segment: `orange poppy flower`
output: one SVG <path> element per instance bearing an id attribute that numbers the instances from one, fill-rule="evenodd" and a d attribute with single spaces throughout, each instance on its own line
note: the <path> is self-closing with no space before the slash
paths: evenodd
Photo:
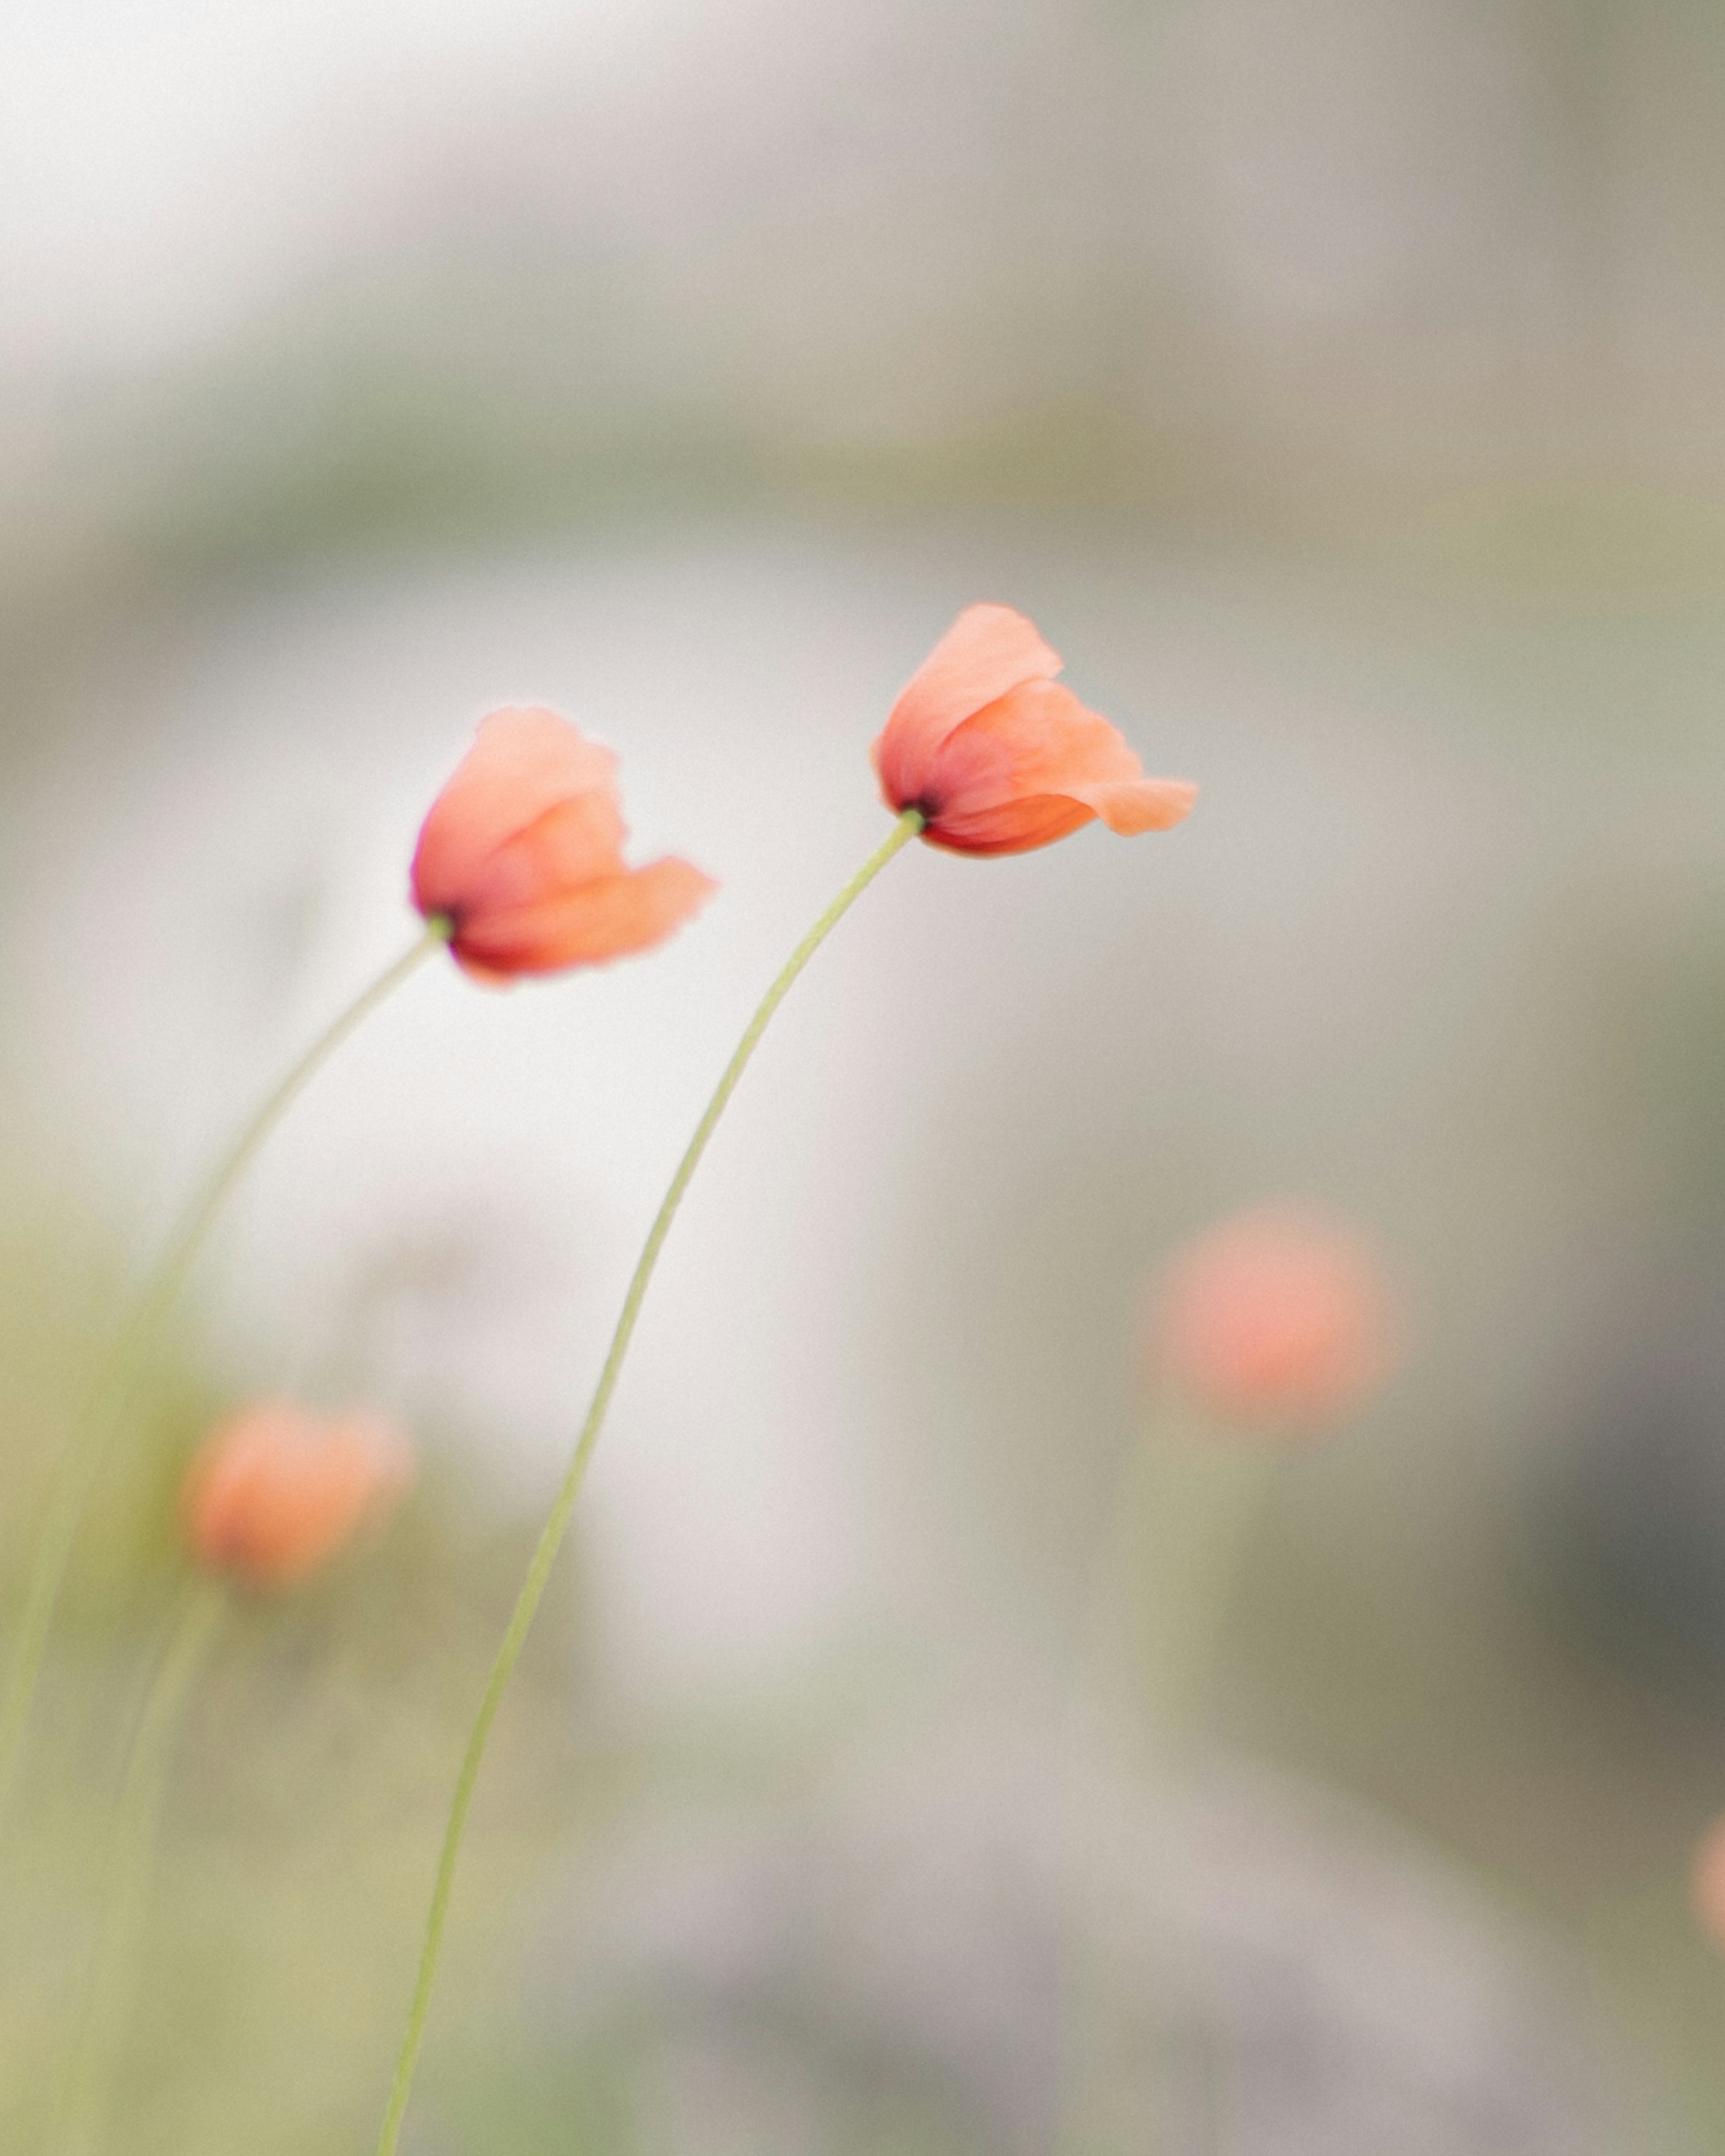
<path id="1" fill-rule="evenodd" d="M 1713 1945 L 1725 1953 L 1725 1817 L 1716 1820 L 1699 1843 L 1693 1861 L 1692 1874 L 1692 1902 L 1697 1922 Z"/>
<path id="2" fill-rule="evenodd" d="M 718 888 L 688 862 L 670 856 L 634 870 L 624 866 L 616 757 L 548 710 L 526 708 L 499 710 L 481 721 L 475 743 L 434 802 L 420 832 L 411 872 L 413 900 L 423 916 L 449 920 L 451 951 L 469 974 L 495 984 L 522 974 L 549 973 L 643 951 L 667 938 Z"/>
<path id="3" fill-rule="evenodd" d="M 256 1403 L 218 1426 L 191 1467 L 182 1492 L 183 1512 L 193 1553 L 203 1568 L 254 1586 L 275 1587 L 292 1584 L 334 1555 L 363 1523 L 387 1513 L 413 1480 L 412 1455 L 407 1440 L 387 1419 L 359 1409 L 322 1415 L 285 1401 Z"/>
<path id="4" fill-rule="evenodd" d="M 871 752 L 884 798 L 896 814 L 916 808 L 927 820 L 923 838 L 951 851 L 985 855 L 1017 853 L 1050 844 L 1096 817 L 1122 835 L 1167 829 L 1183 819 L 1197 795 L 1194 785 L 1145 777 L 1141 762 L 1117 730 L 1053 680 L 1064 664 L 1024 616 L 1003 605 L 978 603 L 963 611 L 903 690 Z"/>
<path id="5" fill-rule="evenodd" d="M 1204 1409 L 1235 1426 L 1317 1428 L 1359 1404 L 1387 1374 L 1396 1359 L 1396 1328 L 1390 1292 L 1377 1254 L 1359 1237 L 1290 1204 L 1253 1209 L 1222 1221 L 1188 1244 L 1168 1265 L 1153 1289 L 1152 1354 L 1158 1371 Z"/>

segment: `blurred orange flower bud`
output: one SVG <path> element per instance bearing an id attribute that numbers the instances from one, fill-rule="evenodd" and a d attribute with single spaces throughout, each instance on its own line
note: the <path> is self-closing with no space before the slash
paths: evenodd
<path id="1" fill-rule="evenodd" d="M 1692 1902 L 1697 1921 L 1712 1944 L 1725 1953 L 1725 1816 L 1715 1821 L 1697 1845 L 1692 1871 Z"/>
<path id="2" fill-rule="evenodd" d="M 248 1407 L 216 1428 L 189 1471 L 182 1496 L 187 1532 L 197 1561 L 205 1568 L 254 1586 L 275 1587 L 292 1584 L 333 1556 L 364 1522 L 384 1517 L 413 1481 L 413 1458 L 408 1440 L 388 1419 L 360 1409 L 323 1415 L 290 1403 L 269 1400 Z"/>
<path id="3" fill-rule="evenodd" d="M 549 710 L 499 710 L 481 721 L 474 746 L 435 800 L 422 827 L 411 870 L 413 901 L 423 916 L 449 920 L 453 955 L 472 976 L 492 983 L 605 962 L 650 947 L 668 937 L 712 895 L 718 886 L 685 860 L 670 856 L 634 870 L 624 866 L 616 757 Z"/>
<path id="4" fill-rule="evenodd" d="M 999 604 L 977 604 L 963 611 L 903 690 L 871 752 L 884 798 L 895 812 L 921 811 L 929 842 L 953 851 L 985 855 L 1017 853 L 1050 844 L 1098 816 L 1117 834 L 1134 834 L 1176 825 L 1189 812 L 1198 789 L 1185 782 L 1145 778 L 1141 762 L 1116 729 L 1053 680 L 1064 664 L 1024 615 Z"/>
<path id="5" fill-rule="evenodd" d="M 1178 1251 L 1153 1285 L 1151 1350 L 1158 1372 L 1209 1412 L 1235 1425 L 1321 1427 L 1355 1407 L 1386 1377 L 1398 1357 L 1397 1323 L 1385 1272 L 1375 1252 L 1362 1237 L 1289 1204 L 1246 1211 L 1219 1222 Z"/>

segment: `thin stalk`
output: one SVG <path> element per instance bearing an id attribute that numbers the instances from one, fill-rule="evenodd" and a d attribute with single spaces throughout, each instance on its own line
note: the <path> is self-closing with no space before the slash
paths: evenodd
<path id="1" fill-rule="evenodd" d="M 1167 1418 L 1166 1425 L 1144 1433 L 1127 1466 L 1113 1524 L 1111 1545 L 1099 1579 L 1092 1653 L 1096 1678 L 1117 1687 L 1111 1702 L 1125 1748 L 1174 1765 L 1200 1735 L 1212 1680 L 1232 1604 L 1281 1459 L 1275 1444 Z"/>
<path id="2" fill-rule="evenodd" d="M 201 1577 L 193 1584 L 162 1657 L 131 1745 L 119 1801 L 105 1920 L 85 2010 L 68 2074 L 57 2145 L 61 2156 L 95 2156 L 104 2138 L 116 2076 L 135 2007 L 140 1974 L 141 1947 L 163 1804 L 185 1702 L 228 1604 L 221 1585 Z"/>
<path id="3" fill-rule="evenodd" d="M 847 911 L 886 865 L 925 827 L 918 811 L 906 810 L 890 835 L 844 888 L 795 948 L 752 1018 L 721 1078 L 668 1187 L 631 1279 L 593 1397 L 564 1478 L 535 1549 L 488 1681 L 459 1769 L 434 1881 L 416 1984 L 376 2156 L 394 2156 L 420 2051 L 463 1836 L 490 1733 L 550 1575 L 614 1393 L 658 1258 L 701 1157 L 765 1029 L 798 976 Z"/>
<path id="4" fill-rule="evenodd" d="M 1136 1979 L 1121 1976 L 1098 1942 L 1108 1881 L 1089 1875 L 1098 1822 L 1110 1820 L 1110 1785 L 1166 1779 L 1183 1764 L 1200 1733 L 1215 1662 L 1232 1602 L 1279 1460 L 1276 1448 L 1197 1424 L 1166 1409 L 1129 1445 L 1088 1589 L 1066 1775 L 1066 1872 L 1056 1917 L 1061 2034 L 1055 2148 L 1062 2156 L 1125 2142 L 1153 2156 L 1164 2128 L 1145 2108 L 1143 2033 L 1132 2017 Z"/>
<path id="5" fill-rule="evenodd" d="M 0 1720 L 0 1809 L 10 1791 L 54 1618 L 80 1525 L 110 1440 L 130 1405 L 135 1386 L 150 1365 L 161 1332 L 223 1206 L 260 1149 L 317 1072 L 361 1023 L 433 952 L 446 946 L 453 927 L 446 916 L 435 916 L 411 947 L 353 1001 L 296 1062 L 237 1135 L 188 1204 L 140 1291 L 89 1396 L 58 1469 L 34 1557 Z"/>

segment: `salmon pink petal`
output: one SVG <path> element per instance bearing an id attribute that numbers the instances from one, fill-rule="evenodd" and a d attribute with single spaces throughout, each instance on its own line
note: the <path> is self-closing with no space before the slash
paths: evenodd
<path id="1" fill-rule="evenodd" d="M 615 793 L 616 757 L 608 750 L 586 741 L 570 723 L 541 708 L 509 708 L 492 713 L 480 722 L 474 745 L 433 804 L 422 829 L 411 871 L 415 906 L 425 915 L 457 911 L 476 874 L 504 841 L 562 801 L 591 791 Z"/>
<path id="2" fill-rule="evenodd" d="M 548 896 L 592 880 L 624 874 L 622 845 L 627 833 L 614 789 L 608 787 L 563 800 L 509 837 L 492 852 L 464 890 L 456 919 L 505 911 L 541 901 Z"/>
<path id="3" fill-rule="evenodd" d="M 717 885 L 687 862 L 671 856 L 637 870 L 589 880 L 578 887 L 503 911 L 486 911 L 458 931 L 452 947 L 458 960 L 480 979 L 552 972 L 582 964 L 598 964 L 651 947 L 668 937 L 717 891 Z"/>
<path id="4" fill-rule="evenodd" d="M 930 779 L 931 798 L 938 808 L 970 810 L 1016 797 L 1065 791 L 1069 784 L 1142 779 L 1141 762 L 1111 722 L 1088 711 L 1070 691 L 1055 682 L 1034 682 L 1020 685 L 972 716 L 942 743 L 934 760 Z"/>
<path id="5" fill-rule="evenodd" d="M 1116 729 L 1057 683 L 1024 683 L 968 720 L 942 743 L 933 760 L 925 796 L 933 813 L 929 837 L 955 850 L 985 853 L 1019 851 L 1053 841 L 1096 815 L 1123 834 L 1170 827 L 1189 811 L 1197 790 L 1182 782 L 1146 778 L 1138 758 Z M 1065 814 L 1049 804 L 1065 803 Z"/>
<path id="6" fill-rule="evenodd" d="M 1191 783 L 1169 779 L 1144 778 L 1137 780 L 1072 784 L 1069 788 L 1071 798 L 1087 805 L 1111 830 L 1123 836 L 1172 829 L 1185 819 L 1196 800 L 1199 788 Z"/>
<path id="7" fill-rule="evenodd" d="M 947 850 L 983 857 L 1029 851 L 1058 841 L 1093 819 L 1095 811 L 1068 796 L 1040 795 L 1004 801 L 972 813 L 944 814 L 922 834 L 929 844 Z"/>
<path id="8" fill-rule="evenodd" d="M 902 690 L 874 748 L 874 762 L 886 800 L 896 810 L 915 804 L 922 797 L 934 755 L 946 737 L 972 715 L 1024 682 L 1051 680 L 1063 664 L 1025 616 L 1002 605 L 984 603 L 968 607 L 959 615 Z"/>

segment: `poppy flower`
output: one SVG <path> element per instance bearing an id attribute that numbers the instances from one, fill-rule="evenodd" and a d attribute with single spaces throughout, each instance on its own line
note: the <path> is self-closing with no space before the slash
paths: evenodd
<path id="1" fill-rule="evenodd" d="M 1157 1372 L 1209 1413 L 1235 1427 L 1322 1427 L 1359 1404 L 1388 1373 L 1396 1358 L 1396 1329 L 1389 1289 L 1378 1255 L 1361 1237 L 1290 1204 L 1260 1208 L 1224 1220 L 1189 1242 L 1153 1284 L 1151 1355 Z"/>
<path id="2" fill-rule="evenodd" d="M 1725 1817 L 1716 1820 L 1700 1842 L 1694 1857 L 1692 1873 L 1692 1902 L 1697 1922 L 1713 1945 L 1725 1953 Z"/>
<path id="3" fill-rule="evenodd" d="M 282 1400 L 253 1404 L 217 1427 L 191 1467 L 182 1493 L 184 1517 L 193 1553 L 204 1569 L 258 1587 L 279 1587 L 294 1583 L 334 1555 L 364 1523 L 386 1514 L 412 1481 L 412 1453 L 405 1438 L 387 1419 L 360 1409 L 323 1415 Z"/>
<path id="4" fill-rule="evenodd" d="M 421 829 L 410 875 L 414 905 L 427 920 L 447 919 L 452 952 L 470 975 L 490 983 L 611 961 L 665 941 L 718 886 L 687 862 L 671 856 L 634 870 L 624 866 L 616 757 L 548 710 L 525 708 L 496 711 L 481 721 L 474 745 L 434 802 Z"/>
<path id="5" fill-rule="evenodd" d="M 951 851 L 985 855 L 1014 854 L 1050 844 L 1096 817 L 1122 835 L 1168 829 L 1188 814 L 1198 789 L 1185 782 L 1146 778 L 1140 761 L 1117 731 L 1054 680 L 1064 664 L 1024 616 L 1001 604 L 977 604 L 963 611 L 903 690 L 871 752 L 884 798 L 897 814 L 915 808 L 925 818 L 924 839 Z"/>

